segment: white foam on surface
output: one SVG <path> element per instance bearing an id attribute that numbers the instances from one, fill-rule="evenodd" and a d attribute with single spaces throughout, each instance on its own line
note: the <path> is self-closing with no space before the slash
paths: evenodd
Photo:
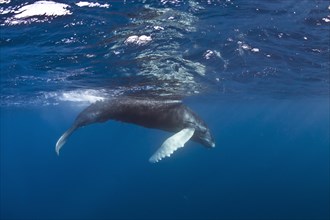
<path id="1" fill-rule="evenodd" d="M 153 28 L 156 30 L 164 30 L 164 28 L 160 26 L 154 26 Z"/>
<path id="2" fill-rule="evenodd" d="M 57 98 L 61 101 L 80 102 L 84 102 L 93 103 L 97 101 L 101 101 L 105 99 L 102 95 L 103 92 L 101 91 L 89 89 L 87 90 L 80 90 L 64 92 Z"/>
<path id="3" fill-rule="evenodd" d="M 24 6 L 15 11 L 16 14 L 13 16 L 16 18 L 26 18 L 36 16 L 43 16 L 41 15 L 48 16 L 62 16 L 70 14 L 73 14 L 66 8 L 70 8 L 70 6 L 66 4 L 53 2 L 54 1 L 38 1 L 34 3 L 29 5 Z"/>
<path id="4" fill-rule="evenodd" d="M 13 11 L 12 7 L 6 8 L 0 7 L 0 15 L 8 14 L 9 13 L 13 13 Z"/>
<path id="5" fill-rule="evenodd" d="M 221 59 L 223 59 L 221 53 L 219 51 L 215 50 L 207 50 L 203 55 L 203 56 L 205 59 L 209 59 L 217 57 Z"/>
<path id="6" fill-rule="evenodd" d="M 218 58 L 222 60 L 224 64 L 224 69 L 226 69 L 228 67 L 229 61 L 223 58 L 220 52 L 216 50 L 210 50 L 210 49 L 206 51 L 203 55 L 203 56 L 206 60 Z"/>
<path id="7" fill-rule="evenodd" d="M 259 48 L 252 48 L 251 51 L 254 52 L 259 52 L 260 51 Z"/>
<path id="8" fill-rule="evenodd" d="M 213 55 L 214 57 L 214 52 L 211 50 L 207 50 L 204 54 L 204 58 L 206 59 L 210 59 Z"/>
<path id="9" fill-rule="evenodd" d="M 330 16 L 327 17 L 321 19 L 323 20 L 323 21 L 328 23 L 329 21 L 330 23 Z"/>
<path id="10" fill-rule="evenodd" d="M 75 4 L 80 7 L 97 7 L 104 8 L 108 8 L 111 6 L 108 4 L 101 4 L 96 2 L 92 2 L 80 1 L 81 2 L 75 3 Z"/>
<path id="11" fill-rule="evenodd" d="M 256 53 L 260 52 L 260 49 L 255 47 L 252 47 L 252 46 L 241 41 L 239 41 L 237 42 L 238 46 L 238 49 L 237 49 L 240 55 L 242 56 L 244 53 L 244 51 L 250 51 Z M 279 38 L 283 37 L 281 36 L 283 35 L 279 35 Z"/>
<path id="12" fill-rule="evenodd" d="M 52 1 L 38 1 L 31 4 L 10 8 L 6 10 L 1 11 L 1 14 L 6 14 L 10 13 L 14 14 L 13 16 L 6 19 L 5 23 L 10 25 L 25 24 L 33 22 L 43 22 L 49 20 L 46 18 L 41 19 L 39 18 L 32 18 L 36 16 L 54 17 L 61 16 L 70 15 L 73 13 L 69 10 L 70 6 L 69 5 Z"/>
<path id="13" fill-rule="evenodd" d="M 10 0 L 0 0 L 0 4 L 7 4 L 11 2 Z"/>
<path id="14" fill-rule="evenodd" d="M 125 44 L 133 44 L 140 45 L 138 46 L 144 45 L 150 42 L 151 40 L 152 42 L 152 38 L 149 36 L 143 35 L 139 36 L 135 35 L 131 35 L 133 36 L 129 36 L 125 41 Z"/>
<path id="15" fill-rule="evenodd" d="M 241 45 L 242 49 L 246 50 L 250 50 L 251 48 L 251 46 L 247 44 L 243 44 Z"/>
<path id="16" fill-rule="evenodd" d="M 181 2 L 180 0 L 161 0 L 160 2 L 164 5 L 168 3 L 173 4 L 177 4 Z"/>

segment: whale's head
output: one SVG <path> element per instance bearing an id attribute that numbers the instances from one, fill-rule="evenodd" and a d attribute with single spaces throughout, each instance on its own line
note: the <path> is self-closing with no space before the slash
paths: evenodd
<path id="1" fill-rule="evenodd" d="M 195 128 L 195 132 L 192 138 L 192 140 L 201 144 L 207 147 L 212 148 L 210 147 L 215 147 L 215 142 L 210 130 L 204 122 L 200 120 L 200 121 L 193 126 Z"/>
<path id="2" fill-rule="evenodd" d="M 195 113 L 190 109 L 188 107 L 181 105 L 183 106 L 182 108 L 184 113 L 181 113 L 184 122 L 185 122 L 183 127 L 191 127 L 195 129 L 194 133 L 192 137 L 192 140 L 201 144 L 205 146 L 206 147 L 211 148 L 215 147 L 215 142 L 210 130 L 204 121 Z"/>
<path id="3" fill-rule="evenodd" d="M 203 123 L 202 123 L 197 126 L 196 125 L 194 136 L 191 138 L 195 141 L 205 146 L 205 147 L 209 147 L 211 148 L 215 147 L 215 142 L 213 137 L 211 133 L 209 128 Z"/>

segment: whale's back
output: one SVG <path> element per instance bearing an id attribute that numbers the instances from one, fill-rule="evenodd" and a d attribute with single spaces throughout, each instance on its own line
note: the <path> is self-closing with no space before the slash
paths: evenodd
<path id="1" fill-rule="evenodd" d="M 182 115 L 186 109 L 180 100 L 162 100 L 144 99 L 132 98 L 128 97 L 130 98 L 112 100 L 109 107 L 113 109 L 111 112 L 111 119 L 124 122 L 136 124 L 142 126 L 149 128 L 155 128 L 174 132 L 179 130 L 183 128 L 183 126 Z M 178 124 L 182 124 L 182 126 L 178 126 Z"/>

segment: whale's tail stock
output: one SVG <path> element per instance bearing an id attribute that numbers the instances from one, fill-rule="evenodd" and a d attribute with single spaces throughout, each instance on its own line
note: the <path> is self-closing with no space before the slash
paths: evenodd
<path id="1" fill-rule="evenodd" d="M 58 156 L 59 154 L 59 152 L 62 147 L 66 142 L 71 135 L 78 127 L 79 126 L 74 125 L 71 127 L 64 133 L 63 134 L 58 140 L 56 144 L 55 150 L 57 154 Z"/>
<path id="2" fill-rule="evenodd" d="M 98 120 L 99 114 L 100 113 L 99 108 L 103 107 L 104 103 L 104 102 L 99 101 L 95 103 L 93 103 L 82 111 L 76 118 L 72 126 L 65 132 L 63 134 L 58 140 L 55 149 L 58 156 L 60 150 L 74 131 L 81 127 L 97 122 L 102 122 L 106 120 Z"/>

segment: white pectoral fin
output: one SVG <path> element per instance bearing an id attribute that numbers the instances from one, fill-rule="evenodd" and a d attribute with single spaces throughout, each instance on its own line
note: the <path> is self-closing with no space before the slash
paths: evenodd
<path id="1" fill-rule="evenodd" d="M 165 141 L 159 149 L 150 157 L 149 162 L 150 162 L 154 163 L 159 161 L 165 157 L 170 157 L 171 154 L 178 149 L 184 147 L 184 144 L 193 136 L 195 129 L 193 128 L 184 128 L 184 129 L 165 140 Z"/>

